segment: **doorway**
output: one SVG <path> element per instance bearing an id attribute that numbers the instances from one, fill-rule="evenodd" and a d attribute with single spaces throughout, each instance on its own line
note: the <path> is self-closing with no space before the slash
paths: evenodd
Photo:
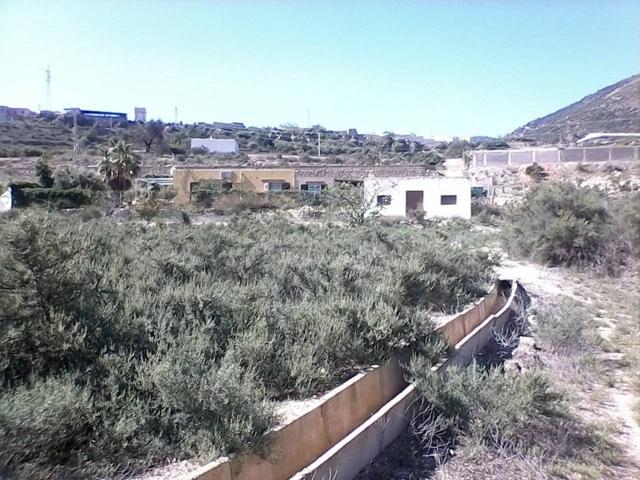
<path id="1" fill-rule="evenodd" d="M 406 216 L 411 216 L 411 212 L 417 211 L 422 212 L 424 211 L 423 199 L 424 193 L 423 191 L 406 191 Z"/>

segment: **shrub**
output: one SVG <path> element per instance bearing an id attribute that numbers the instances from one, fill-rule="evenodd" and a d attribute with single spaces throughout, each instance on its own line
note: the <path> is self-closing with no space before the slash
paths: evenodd
<path id="1" fill-rule="evenodd" d="M 59 166 L 55 171 L 53 175 L 55 187 L 61 189 L 73 189 L 77 188 L 82 189 L 86 189 L 94 191 L 101 191 L 105 190 L 105 185 L 101 178 L 96 174 L 88 170 L 67 165 L 63 166 Z"/>
<path id="2" fill-rule="evenodd" d="M 35 166 L 35 174 L 39 179 L 41 186 L 45 188 L 49 188 L 53 186 L 54 182 L 51 169 L 45 157 L 41 156 Z"/>
<path id="3" fill-rule="evenodd" d="M 38 402 L 55 421 L 61 416 L 65 442 L 49 440 L 58 433 L 50 428 L 29 428 L 16 448 L 10 441 L 0 441 L 0 457 L 9 459 L 23 445 L 52 445 L 45 458 L 17 457 L 10 467 L 17 477 L 105 477 L 121 471 L 131 472 L 172 459 L 197 457 L 205 462 L 220 454 L 259 446 L 262 435 L 276 421 L 269 401 L 325 389 L 363 366 L 414 351 L 436 360 L 444 346 L 429 320 L 432 311 L 452 311 L 486 293 L 493 263 L 487 255 L 442 231 L 366 227 L 353 229 L 293 225 L 279 219 L 263 223 L 235 217 L 226 228 L 209 224 L 190 229 L 178 224 L 151 229 L 135 224 L 77 222 L 76 217 L 29 209 L 10 219 L 0 219 L 0 309 L 0 413 L 14 410 L 18 402 L 31 409 L 8 425 L 18 424 L 22 418 L 42 416 L 36 408 Z M 66 405 L 79 411 L 77 416 L 57 412 Z M 56 405 L 36 400 L 50 394 Z"/>
<path id="4" fill-rule="evenodd" d="M 502 218 L 503 213 L 502 209 L 491 205 L 487 202 L 481 199 L 472 199 L 471 210 L 472 217 L 481 224 L 486 225 L 497 225 L 498 221 Z"/>
<path id="5" fill-rule="evenodd" d="M 583 350 L 587 347 L 587 338 L 585 332 L 586 328 L 585 321 L 585 313 L 577 304 L 567 301 L 556 307 L 547 307 L 543 308 L 539 311 L 537 316 L 535 333 L 541 344 L 552 351 L 565 354 L 579 352 Z"/>
<path id="6" fill-rule="evenodd" d="M 39 188 L 24 188 L 14 197 L 16 201 L 16 206 L 21 207 L 25 207 L 34 204 L 47 204 L 57 206 L 61 208 L 77 208 L 91 203 L 92 198 L 90 194 L 87 190 L 77 189 Z"/>
<path id="7" fill-rule="evenodd" d="M 197 186 L 192 193 L 191 197 L 193 202 L 200 207 L 210 207 L 215 199 L 222 194 L 222 185 L 220 181 L 212 180 L 204 180 L 199 182 Z"/>
<path id="8" fill-rule="evenodd" d="M 512 209 L 507 216 L 507 225 L 504 237 L 506 249 L 514 254 L 530 257 L 546 264 L 584 267 L 589 266 L 602 266 L 613 272 L 617 266 L 626 261 L 628 250 L 615 233 L 614 223 L 604 195 L 596 190 L 577 187 L 567 183 L 544 183 L 527 192 L 521 204 Z"/>
<path id="9" fill-rule="evenodd" d="M 295 205 L 295 200 L 285 193 L 259 193 L 239 191 L 233 191 L 219 195 L 213 202 L 212 207 L 223 212 L 236 213 L 244 211 L 252 211 L 269 210 L 293 208 Z"/>
<path id="10" fill-rule="evenodd" d="M 102 217 L 102 213 L 100 209 L 94 206 L 90 206 L 81 210 L 80 217 L 83 222 L 87 222 Z"/>
<path id="11" fill-rule="evenodd" d="M 525 170 L 525 174 L 529 176 L 536 181 L 540 181 L 546 179 L 549 175 L 543 167 L 537 163 L 534 162 L 533 164 L 526 167 Z"/>
<path id="12" fill-rule="evenodd" d="M 565 414 L 562 395 L 552 390 L 550 380 L 542 371 L 531 370 L 520 373 L 504 372 L 497 368 L 484 370 L 475 364 L 465 368 L 450 367 L 442 376 L 432 372 L 429 363 L 415 357 L 410 364 L 411 377 L 419 394 L 419 403 L 412 424 L 412 431 L 433 454 L 446 456 L 460 435 L 464 435 L 477 447 L 506 451 L 513 454 L 534 449 L 549 439 L 542 437 L 541 432 L 552 430 L 554 422 Z"/>
<path id="13" fill-rule="evenodd" d="M 159 204 L 154 200 L 150 198 L 146 198 L 142 200 L 137 202 L 135 206 L 136 213 L 143 219 L 147 222 L 149 222 L 159 214 L 160 208 Z"/>
<path id="14" fill-rule="evenodd" d="M 68 378 L 62 379 L 51 379 L 40 381 L 31 386 L 20 386 L 0 397 L 0 473 L 16 478 L 64 478 L 70 474 L 70 470 L 82 460 L 91 436 L 92 404 L 89 390 L 78 387 Z"/>

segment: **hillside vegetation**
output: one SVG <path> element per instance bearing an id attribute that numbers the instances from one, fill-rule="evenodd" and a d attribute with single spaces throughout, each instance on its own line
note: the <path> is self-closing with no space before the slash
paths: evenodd
<path id="1" fill-rule="evenodd" d="M 376 363 L 401 352 L 413 351 L 433 360 L 445 347 L 429 320 L 432 312 L 452 312 L 487 292 L 494 263 L 488 254 L 470 247 L 462 233 L 453 228 L 432 230 L 381 227 L 341 228 L 296 226 L 280 220 L 264 222 L 236 219 L 228 227 L 163 225 L 152 228 L 93 220 L 86 222 L 31 209 L 2 218 L 0 228 L 0 333 L 0 475 L 12 478 L 85 478 L 141 469 L 178 457 L 208 460 L 229 452 L 261 447 L 260 436 L 276 423 L 272 400 L 303 395 L 331 386 L 364 365 Z"/>
<path id="2" fill-rule="evenodd" d="M 513 131 L 508 137 L 526 137 L 542 143 L 554 143 L 572 141 L 592 132 L 640 132 L 640 75 L 635 75 L 597 91 L 572 104 L 546 116 L 536 119 Z"/>

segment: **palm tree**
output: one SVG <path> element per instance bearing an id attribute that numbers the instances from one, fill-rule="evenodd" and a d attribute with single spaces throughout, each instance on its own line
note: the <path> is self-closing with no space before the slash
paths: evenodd
<path id="1" fill-rule="evenodd" d="M 102 151 L 103 155 L 99 168 L 100 173 L 104 176 L 110 188 L 117 193 L 117 205 L 122 205 L 122 192 L 130 189 L 132 185 L 132 178 L 136 176 L 140 170 L 140 159 L 138 154 L 133 151 L 132 145 L 121 140 L 110 147 Z"/>

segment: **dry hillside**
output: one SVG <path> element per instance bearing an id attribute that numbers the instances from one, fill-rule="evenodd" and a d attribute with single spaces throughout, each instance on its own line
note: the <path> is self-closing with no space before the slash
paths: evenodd
<path id="1" fill-rule="evenodd" d="M 509 136 L 513 138 L 523 137 L 532 139 L 542 143 L 570 142 L 591 132 L 640 132 L 640 74 L 625 79 L 613 85 L 608 86 L 568 106 L 546 116 L 536 119 L 513 131 Z"/>

